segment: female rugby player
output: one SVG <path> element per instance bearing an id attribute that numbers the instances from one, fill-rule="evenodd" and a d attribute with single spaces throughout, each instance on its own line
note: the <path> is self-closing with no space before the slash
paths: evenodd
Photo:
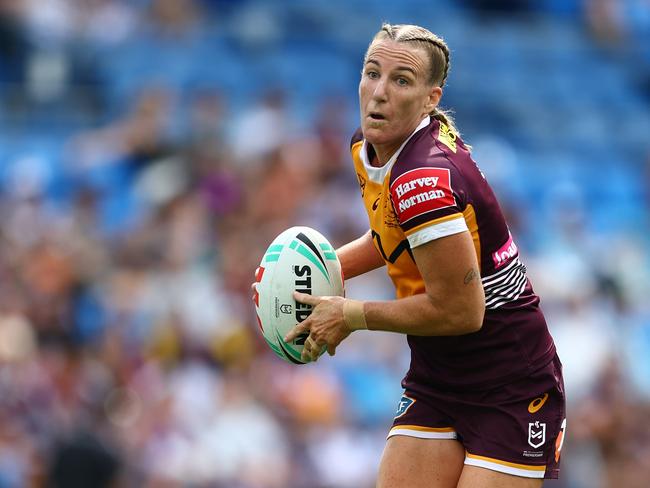
<path id="1" fill-rule="evenodd" d="M 411 365 L 402 383 L 404 389 L 381 462 L 377 486 L 381 488 L 437 488 L 540 487 L 544 478 L 557 478 L 565 423 L 565 404 L 561 367 L 552 338 L 512 236 L 492 190 L 448 116 L 438 108 L 449 69 L 449 49 L 442 39 L 420 26 L 384 24 L 372 41 L 365 56 L 359 91 L 361 127 L 352 138 L 351 151 L 369 221 L 369 232 L 337 251 L 346 279 L 385 265 L 396 289 L 397 300 L 378 302 L 363 302 L 337 297 L 318 297 L 297 293 L 296 300 L 314 306 L 311 316 L 292 330 L 284 340 L 291 341 L 299 334 L 310 332 L 303 351 L 303 360 L 316 360 L 324 345 L 330 354 L 352 332 L 359 329 L 390 331 L 406 335 L 411 351 Z"/>

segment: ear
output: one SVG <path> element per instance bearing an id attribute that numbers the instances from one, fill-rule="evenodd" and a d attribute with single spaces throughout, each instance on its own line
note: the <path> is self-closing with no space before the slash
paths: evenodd
<path id="1" fill-rule="evenodd" d="M 435 86 L 430 89 L 425 107 L 426 112 L 428 113 L 432 112 L 434 108 L 438 106 L 442 96 L 442 87 Z"/>

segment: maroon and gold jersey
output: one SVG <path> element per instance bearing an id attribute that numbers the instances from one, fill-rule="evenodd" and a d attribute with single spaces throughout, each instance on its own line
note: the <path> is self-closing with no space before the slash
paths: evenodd
<path id="1" fill-rule="evenodd" d="M 426 117 L 387 163 L 381 167 L 373 167 L 374 151 L 358 129 L 351 141 L 351 151 L 375 246 L 383 257 L 399 298 L 426 292 L 424 282 L 413 259 L 412 248 L 442 237 L 467 231 L 471 234 L 479 264 L 486 301 L 486 313 L 481 330 L 473 334 L 449 337 L 407 336 L 412 353 L 411 368 L 405 379 L 405 388 L 414 383 L 427 383 L 447 388 L 462 387 L 494 387 L 495 383 L 504 382 L 527 375 L 547 364 L 554 356 L 555 348 L 539 305 L 539 299 L 534 293 L 514 242 L 494 194 L 460 137 L 438 120 Z"/>

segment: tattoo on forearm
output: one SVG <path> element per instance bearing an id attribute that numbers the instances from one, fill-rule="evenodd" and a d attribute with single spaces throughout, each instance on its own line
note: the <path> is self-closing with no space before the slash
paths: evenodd
<path id="1" fill-rule="evenodd" d="M 479 276 L 478 272 L 474 269 L 473 268 L 469 270 L 465 276 L 464 280 L 464 284 L 467 285 Z"/>

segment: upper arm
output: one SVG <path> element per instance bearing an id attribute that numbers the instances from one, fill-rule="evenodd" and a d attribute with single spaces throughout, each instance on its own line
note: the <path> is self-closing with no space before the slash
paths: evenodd
<path id="1" fill-rule="evenodd" d="M 385 264 L 382 257 L 374 246 L 372 235 L 370 230 L 357 239 L 343 246 L 336 251 L 345 279 L 351 278 L 363 274 L 379 267 Z"/>
<path id="2" fill-rule="evenodd" d="M 431 298 L 444 297 L 446 304 L 453 300 L 458 300 L 457 295 L 465 296 L 470 289 L 474 298 L 478 297 L 478 290 L 482 291 L 480 284 L 480 270 L 476 250 L 463 213 L 467 203 L 466 198 L 467 192 L 465 180 L 457 168 L 442 158 L 437 158 L 435 162 L 404 171 L 409 166 L 403 165 L 401 173 L 395 173 L 391 182 L 391 200 L 401 228 L 408 239 L 416 264 L 425 283 L 427 293 Z M 465 285 L 464 281 L 472 271 L 476 277 Z"/>
<path id="3" fill-rule="evenodd" d="M 472 330 L 480 328 L 483 318 L 485 303 L 483 288 L 481 283 L 479 266 L 472 238 L 469 232 L 465 231 L 427 242 L 412 249 L 415 262 L 424 281 L 427 295 L 437 308 L 448 311 L 450 319 L 458 322 L 458 326 Z"/>

